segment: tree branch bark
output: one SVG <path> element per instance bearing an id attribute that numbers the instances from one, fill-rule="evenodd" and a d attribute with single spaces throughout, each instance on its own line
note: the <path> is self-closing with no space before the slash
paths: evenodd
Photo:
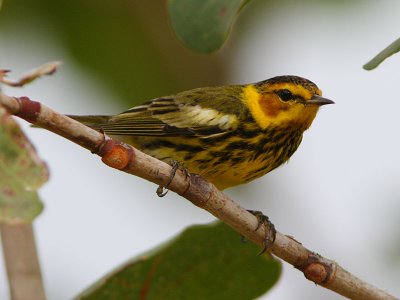
<path id="1" fill-rule="evenodd" d="M 4 256 L 10 288 L 11 299 L 16 300 L 24 300 L 28 299 L 45 300 L 45 294 L 36 248 L 33 229 L 31 224 L 11 224 L 1 223 L 0 227 Z"/>
<path id="2" fill-rule="evenodd" d="M 171 166 L 165 163 L 145 154 L 131 146 L 115 140 L 76 121 L 58 113 L 38 102 L 32 101 L 26 97 L 17 98 L 4 95 L 0 95 L 0 104 L 7 108 L 11 113 L 24 119 L 31 123 L 51 131 L 62 136 L 102 157 L 102 161 L 110 167 L 141 177 L 154 183 L 163 186 L 167 185 L 170 178 Z M 306 278 L 319 285 L 351 299 L 396 299 L 395 297 L 361 280 L 344 269 L 335 262 L 319 255 L 309 250 L 296 240 L 277 231 L 275 242 L 268 249 L 274 254 L 303 272 Z M 262 226 L 256 230 L 258 223 L 257 218 L 232 200 L 213 185 L 194 173 L 189 176 L 182 170 L 178 170 L 168 188 L 186 198 L 194 204 L 206 210 L 227 224 L 249 240 L 259 245 L 263 245 L 266 227 Z"/>

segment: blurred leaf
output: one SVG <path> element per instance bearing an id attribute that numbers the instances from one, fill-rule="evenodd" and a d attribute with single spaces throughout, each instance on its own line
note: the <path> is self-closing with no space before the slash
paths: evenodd
<path id="1" fill-rule="evenodd" d="M 362 67 L 366 70 L 371 70 L 375 68 L 387 58 L 396 53 L 400 51 L 400 38 L 399 38 L 387 47 L 366 64 Z"/>
<path id="2" fill-rule="evenodd" d="M 37 192 L 28 190 L 19 182 L 8 177 L 2 168 L 0 168 L 0 221 L 12 224 L 19 223 L 27 223 L 31 222 L 40 214 L 43 209 L 43 205 L 38 196 Z"/>
<path id="3" fill-rule="evenodd" d="M 10 177 L 21 182 L 24 187 L 29 190 L 36 190 L 42 186 L 48 179 L 49 173 L 46 165 L 38 156 L 33 146 L 24 134 L 16 121 L 7 113 L 5 109 L 0 107 L 0 160 L 0 167 L 6 171 Z"/>
<path id="4" fill-rule="evenodd" d="M 0 107 L 0 220 L 8 222 L 30 222 L 42 211 L 43 207 L 35 191 L 48 180 L 48 170 L 44 162 L 40 160 L 35 150 L 13 118 L 8 114 L 4 108 Z"/>
<path id="5" fill-rule="evenodd" d="M 258 257 L 259 248 L 253 244 L 241 244 L 239 235 L 227 226 L 219 222 L 209 225 L 203 225 L 193 226 L 187 229 L 174 240 L 149 254 L 136 259 L 126 264 L 101 280 L 78 297 L 78 299 L 184 299 L 253 299 L 267 292 L 277 281 L 280 275 L 281 267 L 280 263 L 267 254 Z"/>
<path id="6" fill-rule="evenodd" d="M 168 0 L 168 7 L 171 23 L 174 30 L 177 35 L 187 47 L 199 52 L 208 53 L 212 52 L 220 48 L 225 41 L 233 24 L 241 10 L 251 0 Z"/>
<path id="7" fill-rule="evenodd" d="M 25 35 L 34 36 L 42 33 L 48 36 L 55 36 L 54 44 L 56 48 L 61 48 L 60 56 L 47 58 L 68 61 L 72 56 L 78 64 L 117 97 L 108 101 L 120 101 L 127 108 L 151 98 L 172 94 L 184 90 L 196 87 L 222 84 L 222 76 L 225 71 L 222 66 L 221 57 L 211 56 L 201 56 L 188 50 L 178 42 L 168 24 L 168 18 L 164 0 L 143 1 L 139 0 L 116 0 L 112 1 L 78 0 L 59 1 L 49 0 L 38 0 L 32 1 L 14 0 L 5 2 L 0 20 L 0 30 L 8 31 L 23 40 Z M 96 106 L 91 113 L 114 113 L 99 111 Z"/>

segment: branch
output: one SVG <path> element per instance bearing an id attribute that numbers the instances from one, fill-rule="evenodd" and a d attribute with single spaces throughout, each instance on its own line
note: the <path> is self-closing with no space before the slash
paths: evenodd
<path id="1" fill-rule="evenodd" d="M 14 300 L 32 299 L 41 300 L 45 300 L 45 294 L 35 243 L 33 230 L 31 224 L 10 224 L 2 223 L 0 226 L 0 230 L 3 247 L 4 256 L 9 282 L 11 297 Z"/>
<path id="2" fill-rule="evenodd" d="M 58 113 L 38 102 L 33 101 L 26 97 L 16 98 L 0 94 L 0 104 L 7 108 L 11 113 L 22 118 L 31 123 L 39 126 L 60 135 L 102 157 L 102 161 L 107 165 L 130 174 L 138 176 L 161 186 L 168 185 L 169 189 L 184 197 L 197 206 L 206 210 L 230 226 L 247 239 L 259 245 L 263 245 L 266 229 L 262 226 L 256 230 L 258 223 L 257 218 L 232 200 L 213 185 L 194 173 L 189 176 L 183 171 L 178 169 L 170 184 L 171 166 L 148 155 L 124 143 L 117 141 L 74 120 Z M 344 269 L 335 262 L 325 258 L 309 250 L 296 240 L 277 231 L 275 242 L 268 248 L 271 252 L 303 272 L 306 278 L 319 285 L 351 299 L 397 299 L 387 293 L 359 279 Z"/>
<path id="3" fill-rule="evenodd" d="M 21 76 L 18 80 L 10 80 L 6 78 L 6 75 L 11 71 L 2 69 L 0 71 L 0 82 L 1 82 L 9 86 L 17 87 L 21 87 L 43 76 L 50 75 L 56 72 L 56 71 L 61 64 L 61 62 L 59 61 L 52 61 L 54 62 L 49 62 L 42 65 L 29 71 Z"/>

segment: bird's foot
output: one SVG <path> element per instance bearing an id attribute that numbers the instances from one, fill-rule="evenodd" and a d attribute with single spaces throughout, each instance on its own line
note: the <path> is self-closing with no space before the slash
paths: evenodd
<path id="1" fill-rule="evenodd" d="M 180 165 L 177 161 L 174 160 L 170 162 L 171 168 L 172 166 L 171 170 L 167 184 L 165 186 L 159 185 L 156 191 L 156 192 L 159 197 L 163 197 L 168 193 L 169 189 L 168 189 L 172 181 L 175 176 L 176 172 L 178 169 L 182 170 L 185 174 L 185 175 L 187 179 L 190 175 L 189 171 L 184 167 Z"/>
<path id="2" fill-rule="evenodd" d="M 256 229 L 253 231 L 257 231 L 263 224 L 265 227 L 265 236 L 263 248 L 259 254 L 260 255 L 267 251 L 270 246 L 274 243 L 276 236 L 276 230 L 274 224 L 269 220 L 268 216 L 264 215 L 261 211 L 247 210 L 257 218 L 258 222 Z"/>

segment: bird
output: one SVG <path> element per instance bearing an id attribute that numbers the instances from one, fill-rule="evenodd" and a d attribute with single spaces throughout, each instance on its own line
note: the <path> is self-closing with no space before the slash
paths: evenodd
<path id="1" fill-rule="evenodd" d="M 149 155 L 166 162 L 177 162 L 191 173 L 197 174 L 212 183 L 220 190 L 247 183 L 268 173 L 288 161 L 300 145 L 304 133 L 311 125 L 321 105 L 334 104 L 332 100 L 322 97 L 322 92 L 314 82 L 298 76 L 286 75 L 271 78 L 257 83 L 197 88 L 172 95 L 153 99 L 115 115 L 103 115 L 69 116 L 88 126 L 129 144 Z"/>

